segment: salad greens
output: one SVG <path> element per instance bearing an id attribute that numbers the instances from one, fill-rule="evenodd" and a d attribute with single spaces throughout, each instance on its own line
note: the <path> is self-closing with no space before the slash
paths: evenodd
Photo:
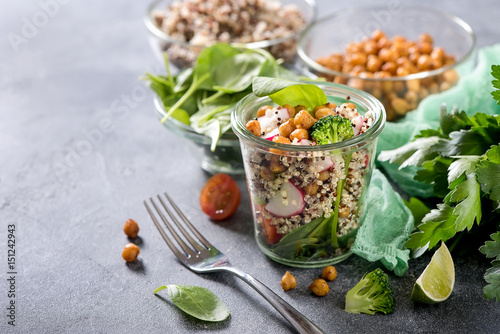
<path id="1" fill-rule="evenodd" d="M 268 77 L 279 77 L 297 81 L 298 76 L 281 66 L 279 62 L 267 51 L 259 49 L 253 50 L 234 47 L 223 43 L 219 43 L 206 48 L 200 53 L 194 66 L 183 71 L 176 75 L 171 74 L 168 61 L 165 55 L 166 75 L 154 75 L 146 72 L 144 79 L 149 82 L 150 87 L 160 98 L 167 113 L 162 120 L 163 124 L 170 116 L 190 126 L 197 132 L 212 138 L 211 150 L 214 150 L 220 137 L 230 129 L 230 113 L 234 105 L 243 97 L 251 92 L 252 79 L 257 76 Z"/>
<path id="2" fill-rule="evenodd" d="M 157 294 L 160 291 L 166 289 L 169 296 L 173 303 L 186 313 L 201 320 L 215 322 L 225 320 L 230 314 L 229 310 L 219 298 L 209 290 L 202 287 L 186 285 L 172 285 L 162 286 L 154 290 L 153 294 Z"/>
<path id="3" fill-rule="evenodd" d="M 315 107 L 327 103 L 327 98 L 322 89 L 315 85 L 298 83 L 298 82 L 289 80 L 264 77 L 257 77 L 253 79 L 252 89 L 254 94 L 259 97 L 268 96 L 274 102 L 279 105 L 289 104 L 293 106 L 301 105 L 305 106 L 308 111 L 312 112 Z"/>
<path id="4" fill-rule="evenodd" d="M 436 130 L 423 130 L 414 141 L 397 149 L 380 153 L 379 160 L 399 163 L 401 167 L 408 166 L 423 167 L 416 174 L 415 179 L 433 185 L 435 195 L 442 201 L 424 217 L 406 244 L 409 249 L 418 250 L 432 248 L 442 241 L 452 241 L 451 249 L 457 246 L 460 240 L 468 235 L 483 236 L 484 243 L 484 234 L 495 232 L 480 250 L 485 256 L 496 259 L 492 262 L 493 267 L 486 272 L 485 279 L 488 284 L 484 289 L 484 298 L 500 300 L 500 258 L 498 251 L 500 244 L 500 116 L 479 113 L 469 116 L 463 111 L 459 112 L 454 109 L 449 115 L 443 105 L 440 112 L 440 128 Z M 500 66 L 492 66 L 492 74 L 497 78 L 493 82 L 498 94 L 500 87 Z M 500 94 L 493 95 L 500 103 Z"/>

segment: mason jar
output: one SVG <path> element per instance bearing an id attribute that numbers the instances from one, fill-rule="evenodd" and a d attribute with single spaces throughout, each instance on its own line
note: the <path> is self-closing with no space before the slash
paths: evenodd
<path id="1" fill-rule="evenodd" d="M 278 143 L 253 134 L 244 126 L 248 121 L 256 118 L 259 107 L 266 105 L 278 107 L 269 97 L 258 97 L 251 94 L 242 99 L 235 107 L 232 113 L 232 127 L 235 134 L 239 137 L 254 223 L 256 241 L 259 247 L 268 257 L 282 264 L 298 267 L 318 267 L 339 262 L 351 255 L 350 248 L 356 237 L 356 233 L 363 220 L 363 213 L 370 209 L 366 199 L 367 191 L 374 166 L 377 139 L 384 126 L 386 118 L 384 108 L 380 102 L 368 93 L 344 85 L 322 82 L 308 82 L 316 85 L 322 89 L 330 102 L 340 106 L 347 102 L 356 104 L 357 113 L 365 119 L 369 118 L 369 127 L 363 132 L 349 139 L 335 143 L 323 145 L 313 145 L 312 141 L 307 145 L 298 145 Z"/>

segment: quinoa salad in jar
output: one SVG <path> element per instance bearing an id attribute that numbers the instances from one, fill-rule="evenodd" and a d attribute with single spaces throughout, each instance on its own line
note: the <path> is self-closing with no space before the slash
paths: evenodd
<path id="1" fill-rule="evenodd" d="M 296 98 L 291 98 L 289 103 L 255 104 L 248 113 L 244 125 L 247 139 L 255 138 L 248 144 L 240 137 L 258 244 L 265 253 L 276 261 L 295 266 L 313 266 L 337 262 L 349 255 L 348 251 L 355 238 L 357 229 L 360 225 L 363 212 L 366 208 L 365 195 L 373 167 L 376 140 L 370 137 L 364 140 L 378 117 L 377 127 L 380 127 L 380 113 L 374 116 L 373 111 L 361 105 L 364 113 L 359 113 L 357 103 L 348 94 L 356 91 L 333 84 L 326 86 L 323 98 L 308 106 L 297 104 Z M 326 94 L 333 89 L 337 94 L 334 100 L 328 102 Z M 301 95 L 291 90 L 290 94 Z M 339 87 L 341 94 L 334 89 Z"/>

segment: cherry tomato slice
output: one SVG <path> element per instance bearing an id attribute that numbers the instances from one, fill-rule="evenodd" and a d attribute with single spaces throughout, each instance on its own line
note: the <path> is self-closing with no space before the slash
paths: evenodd
<path id="1" fill-rule="evenodd" d="M 214 220 L 220 220 L 225 219 L 232 215 L 237 209 L 241 200 L 241 193 L 235 181 L 228 175 L 223 173 L 219 173 L 211 177 L 204 186 L 201 191 L 200 198 L 200 205 L 203 211 Z"/>
<path id="2" fill-rule="evenodd" d="M 277 233 L 277 230 L 275 225 L 270 224 L 271 220 L 269 219 L 264 218 L 264 224 L 262 232 L 262 234 L 267 244 L 271 245 L 275 244 L 279 242 L 282 236 L 282 235 Z"/>

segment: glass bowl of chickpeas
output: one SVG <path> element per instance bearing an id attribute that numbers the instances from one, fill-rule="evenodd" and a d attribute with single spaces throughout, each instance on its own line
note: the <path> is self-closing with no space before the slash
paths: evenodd
<path id="1" fill-rule="evenodd" d="M 304 71 L 324 78 L 328 81 L 347 85 L 368 92 L 381 101 L 386 110 L 388 121 L 394 121 L 402 117 L 408 112 L 417 108 L 422 99 L 431 94 L 439 93 L 453 87 L 461 77 L 473 68 L 476 42 L 475 34 L 469 25 L 458 17 L 429 8 L 412 6 L 401 3 L 396 6 L 384 6 L 357 8 L 338 12 L 315 23 L 306 31 L 299 42 L 298 53 Z"/>

